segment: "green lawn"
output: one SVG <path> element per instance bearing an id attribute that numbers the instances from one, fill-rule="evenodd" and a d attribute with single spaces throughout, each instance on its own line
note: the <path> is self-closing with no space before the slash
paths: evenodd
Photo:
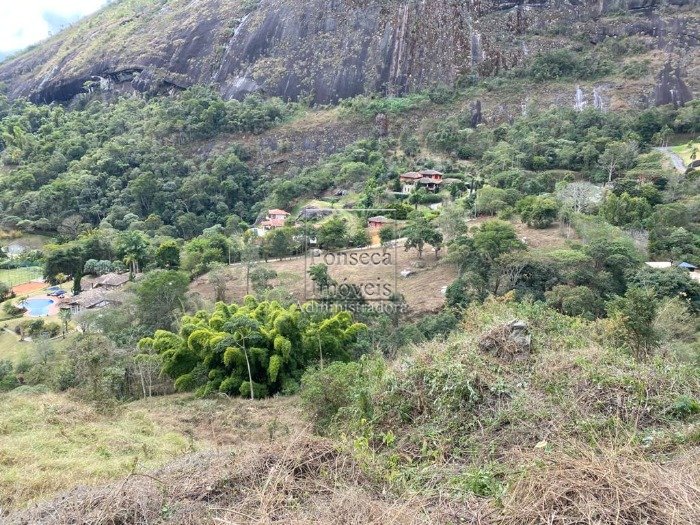
<path id="1" fill-rule="evenodd" d="M 5 329 L 5 327 L 11 330 L 23 319 L 21 318 L 17 319 L 5 320 L 0 321 L 0 360 L 9 360 L 16 364 L 19 361 L 21 357 L 31 349 L 31 343 L 27 342 L 20 342 L 18 336 L 13 333 L 8 333 Z"/>
<path id="2" fill-rule="evenodd" d="M 696 153 L 696 158 L 700 158 L 700 142 L 695 142 L 691 143 L 685 143 L 685 144 L 672 147 L 672 151 L 679 155 L 683 160 L 687 166 L 691 161 L 691 157 L 695 149 Z"/>
<path id="3" fill-rule="evenodd" d="M 28 268 L 6 269 L 0 269 L 0 281 L 9 284 L 10 286 L 14 286 L 40 278 L 43 276 L 43 271 L 41 267 L 26 267 Z"/>

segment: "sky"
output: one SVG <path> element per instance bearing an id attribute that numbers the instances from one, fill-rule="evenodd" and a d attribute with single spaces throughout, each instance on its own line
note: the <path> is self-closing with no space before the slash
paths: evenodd
<path id="1" fill-rule="evenodd" d="M 77 20 L 82 17 L 95 11 L 105 4 L 108 0 L 0 0 L 0 59 L 9 54 L 27 47 L 46 38 L 51 34 L 58 32 L 62 27 Z"/>

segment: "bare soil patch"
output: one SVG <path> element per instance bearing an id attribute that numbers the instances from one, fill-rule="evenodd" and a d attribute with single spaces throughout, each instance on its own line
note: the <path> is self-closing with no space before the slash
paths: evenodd
<path id="1" fill-rule="evenodd" d="M 418 260 L 416 250 L 405 251 L 401 246 L 395 251 L 391 248 L 387 250 L 391 258 L 391 264 L 348 265 L 329 265 L 329 272 L 336 281 L 349 283 L 388 282 L 393 284 L 395 273 L 398 293 L 403 294 L 409 308 L 408 316 L 437 311 L 443 306 L 445 299 L 442 290 L 457 277 L 456 267 L 441 260 L 444 253 L 437 259 L 432 249 L 427 246 L 422 260 Z M 260 263 L 276 271 L 279 276 L 270 283 L 275 287 L 277 292 L 286 294 L 296 301 L 305 302 L 305 264 L 304 256 L 267 263 Z M 252 288 L 246 288 L 246 267 L 234 264 L 231 268 L 231 280 L 227 288 L 227 301 L 240 302 L 245 296 L 247 292 L 252 293 Z M 206 275 L 191 284 L 191 289 L 199 293 L 207 300 L 214 300 L 215 292 Z M 362 253 L 384 255 L 381 247 L 362 251 Z M 400 271 L 409 269 L 414 273 L 406 278 L 401 276 Z M 312 287 L 308 282 L 306 289 L 310 292 Z M 415 266 L 426 265 L 422 269 Z M 307 267 L 311 264 L 308 258 Z"/>

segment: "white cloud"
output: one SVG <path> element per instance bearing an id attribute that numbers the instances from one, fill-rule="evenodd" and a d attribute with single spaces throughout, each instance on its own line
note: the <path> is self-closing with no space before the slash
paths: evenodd
<path id="1" fill-rule="evenodd" d="M 47 37 L 52 29 L 49 20 L 63 19 L 67 21 L 73 20 L 91 13 L 106 3 L 106 0 L 0 0 L 0 53 L 22 49 Z"/>

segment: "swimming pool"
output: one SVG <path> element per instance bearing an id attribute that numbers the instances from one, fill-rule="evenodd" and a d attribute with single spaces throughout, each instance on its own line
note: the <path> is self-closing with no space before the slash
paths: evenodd
<path id="1" fill-rule="evenodd" d="M 50 299 L 36 298 L 34 299 L 28 299 L 22 302 L 21 305 L 22 307 L 26 308 L 30 317 L 39 317 L 48 316 L 50 308 L 54 303 L 54 301 Z"/>

